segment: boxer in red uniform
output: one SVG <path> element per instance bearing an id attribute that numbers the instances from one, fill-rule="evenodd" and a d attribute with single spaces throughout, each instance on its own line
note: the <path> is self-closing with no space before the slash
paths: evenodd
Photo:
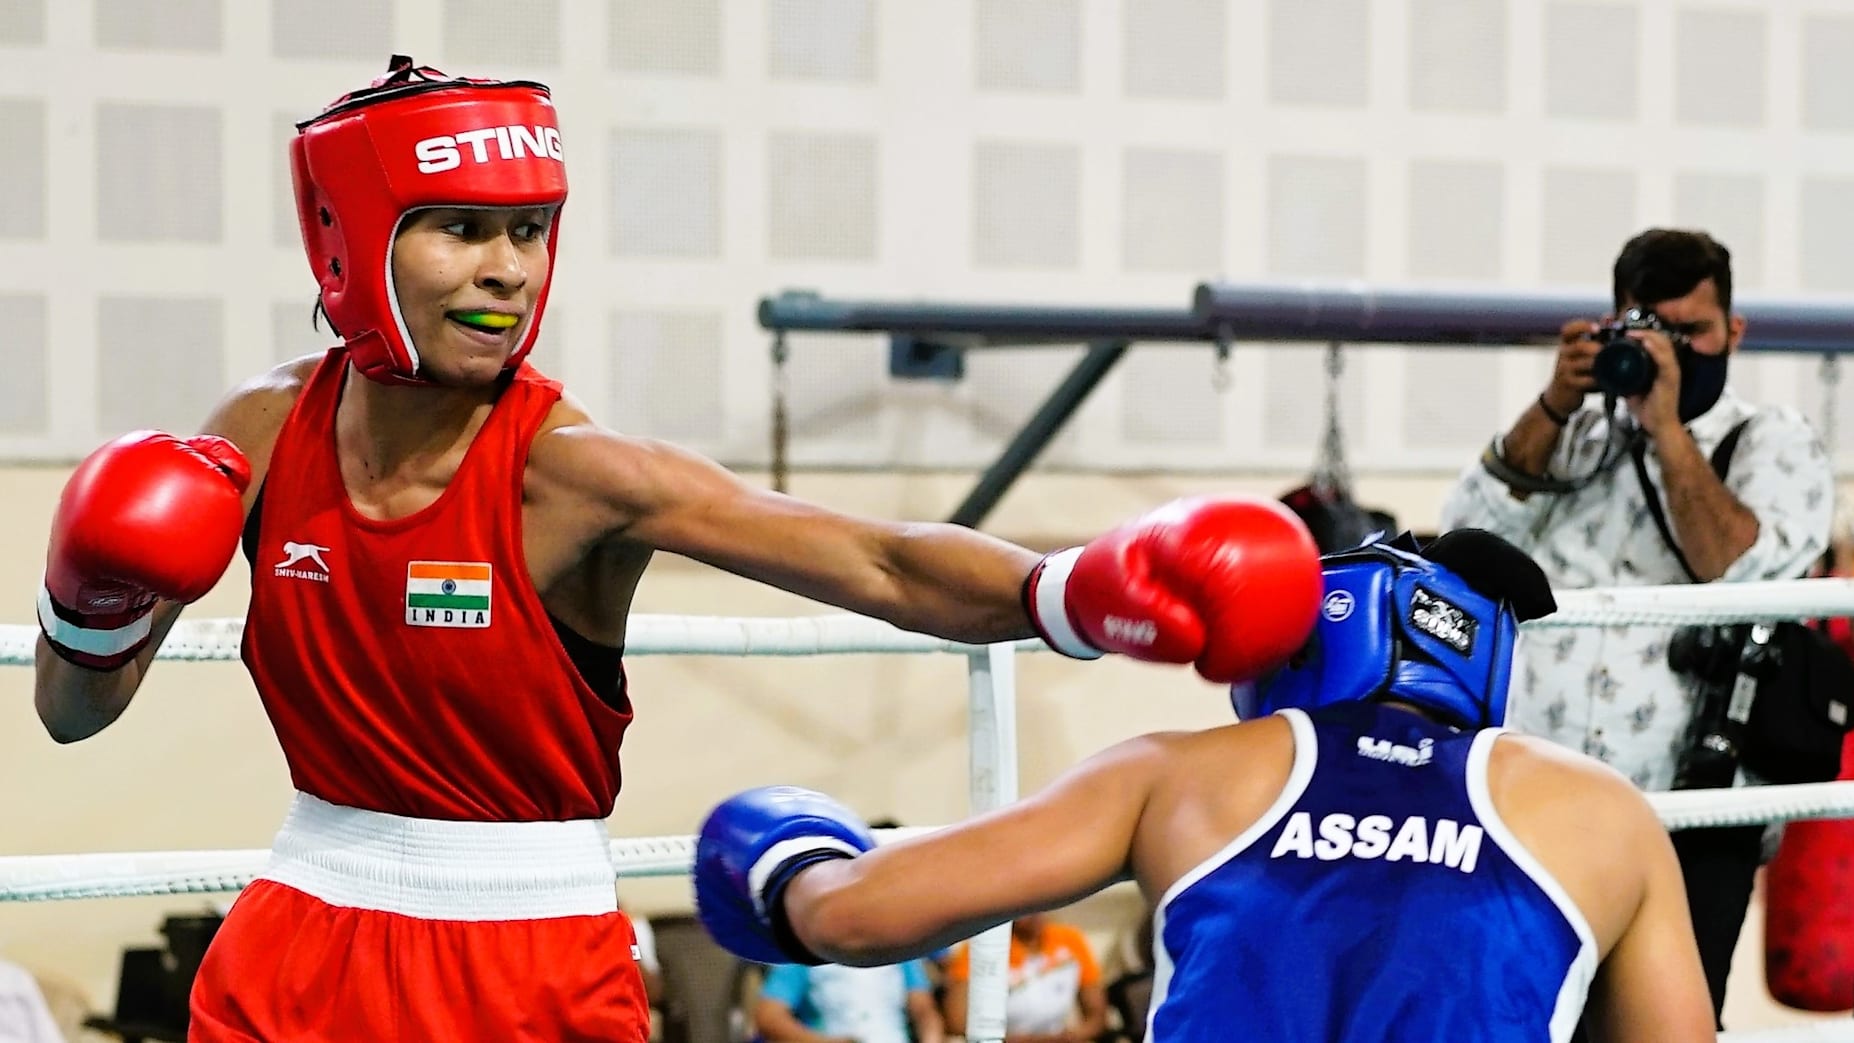
<path id="1" fill-rule="evenodd" d="M 122 714 L 182 607 L 214 585 L 242 538 L 253 581 L 242 651 L 299 791 L 262 878 L 241 894 L 208 954 L 192 996 L 194 1040 L 644 1040 L 648 1021 L 628 923 L 617 910 L 604 823 L 620 787 L 618 749 L 633 710 L 619 661 L 632 594 L 653 550 L 667 550 L 912 630 L 975 643 L 1042 635 L 1061 652 L 1086 659 L 1111 651 L 1196 667 L 1214 681 L 1250 676 L 1286 657 L 1310 627 L 1322 588 L 1315 547 L 1301 524 L 1272 501 L 1205 499 L 1172 503 L 1087 545 L 1045 557 L 960 527 L 857 519 L 746 485 L 715 464 L 667 445 L 608 432 L 523 361 L 540 329 L 566 190 L 561 138 L 546 88 L 534 83 L 455 79 L 396 57 L 387 75 L 300 125 L 291 158 L 302 231 L 324 310 L 343 342 L 323 355 L 284 365 L 231 392 L 193 438 L 139 431 L 100 448 L 76 470 L 59 503 L 40 602 L 36 708 L 59 742 L 87 738 Z"/>

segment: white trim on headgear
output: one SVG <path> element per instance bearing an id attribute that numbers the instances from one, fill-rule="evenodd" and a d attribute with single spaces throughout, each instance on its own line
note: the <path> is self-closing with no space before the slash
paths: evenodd
<path id="1" fill-rule="evenodd" d="M 402 232 L 407 220 L 412 214 L 425 209 L 436 209 L 429 207 L 415 207 L 402 213 L 392 229 L 384 255 L 384 281 L 389 312 L 397 328 L 409 361 L 409 372 L 402 375 L 416 378 L 420 364 L 418 350 L 402 315 L 393 273 L 393 258 L 398 236 Z"/>

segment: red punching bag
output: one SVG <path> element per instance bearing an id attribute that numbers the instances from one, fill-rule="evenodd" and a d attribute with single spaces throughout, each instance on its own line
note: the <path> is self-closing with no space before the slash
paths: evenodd
<path id="1" fill-rule="evenodd" d="M 1809 820 L 1788 823 L 1778 853 L 1766 869 L 1765 967 L 1768 990 L 1778 1002 L 1807 1011 L 1839 1011 L 1854 1008 L 1854 820 Z M 1854 779 L 1854 732 L 1845 739 L 1839 779 Z M 1830 632 L 1845 649 L 1850 646 L 1848 620 L 1831 620 Z"/>

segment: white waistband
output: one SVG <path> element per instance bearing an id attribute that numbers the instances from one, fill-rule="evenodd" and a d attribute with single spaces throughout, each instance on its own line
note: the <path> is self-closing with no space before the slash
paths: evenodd
<path id="1" fill-rule="evenodd" d="M 419 819 L 340 806 L 298 792 L 273 845 L 270 861 L 261 878 L 293 887 L 332 905 L 389 912 L 423 919 L 477 921 L 535 919 L 615 912 L 615 869 L 603 820 L 551 822 L 468 822 Z"/>

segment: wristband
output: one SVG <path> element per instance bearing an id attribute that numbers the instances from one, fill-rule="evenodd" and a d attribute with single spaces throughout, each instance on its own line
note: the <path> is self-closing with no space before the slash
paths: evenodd
<path id="1" fill-rule="evenodd" d="M 1554 410 L 1545 400 L 1541 392 L 1537 399 L 1537 403 L 1541 411 L 1558 427 L 1564 427 L 1568 425 L 1570 418 L 1569 414 L 1561 414 Z"/>
<path id="2" fill-rule="evenodd" d="M 41 629 L 53 651 L 68 662 L 93 670 L 108 671 L 118 668 L 138 653 L 150 638 L 152 626 L 152 602 L 148 610 L 134 616 L 118 627 L 102 628 L 85 626 L 75 614 L 54 600 L 46 587 L 41 586 L 37 601 L 38 617 Z"/>
<path id="3" fill-rule="evenodd" d="M 1088 642 L 1074 625 L 1068 613 L 1066 602 L 1066 586 L 1071 572 L 1083 548 L 1072 547 L 1046 556 L 1026 579 L 1021 594 L 1029 620 L 1039 636 L 1054 650 L 1067 657 L 1086 660 L 1099 658 L 1105 653 Z"/>

